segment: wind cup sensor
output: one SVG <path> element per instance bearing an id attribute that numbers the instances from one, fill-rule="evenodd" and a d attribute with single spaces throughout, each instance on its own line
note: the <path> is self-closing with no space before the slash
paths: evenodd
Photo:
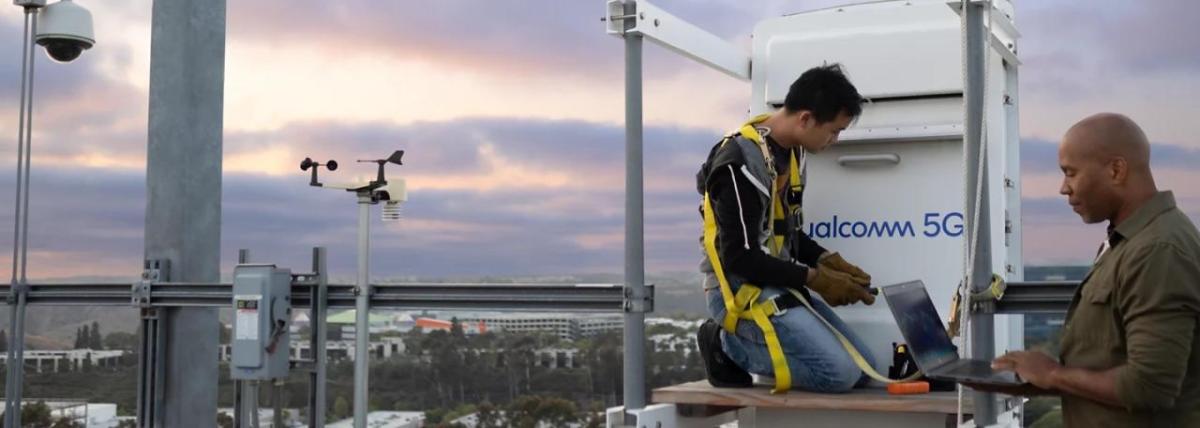
<path id="1" fill-rule="evenodd" d="M 324 166 L 330 171 L 336 171 L 338 167 L 338 163 L 334 160 L 330 160 L 324 164 L 318 163 L 307 157 L 301 162 L 300 167 L 302 171 L 312 170 L 311 175 L 310 186 L 321 187 L 324 185 L 318 181 L 318 173 L 319 167 Z"/>

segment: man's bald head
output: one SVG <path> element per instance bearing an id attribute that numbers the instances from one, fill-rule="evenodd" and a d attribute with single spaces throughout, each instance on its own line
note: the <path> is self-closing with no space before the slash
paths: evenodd
<path id="1" fill-rule="evenodd" d="M 1070 128 L 1064 137 L 1059 150 L 1059 161 L 1064 177 L 1060 193 L 1067 196 L 1070 204 L 1086 223 L 1094 223 L 1106 220 L 1116 224 L 1129 214 L 1131 209 L 1157 192 L 1150 169 L 1150 149 L 1148 140 L 1139 126 L 1128 117 L 1114 113 L 1102 113 L 1087 117 Z"/>
<path id="2" fill-rule="evenodd" d="M 1070 128 L 1063 139 L 1063 149 L 1085 156 L 1091 160 L 1106 163 L 1116 158 L 1124 159 L 1132 173 L 1149 173 L 1150 145 L 1143 131 L 1132 119 L 1118 113 L 1099 113 L 1081 120 Z"/>

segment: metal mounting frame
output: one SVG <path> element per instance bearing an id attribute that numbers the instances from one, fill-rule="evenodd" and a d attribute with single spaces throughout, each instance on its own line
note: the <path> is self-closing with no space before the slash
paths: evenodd
<path id="1" fill-rule="evenodd" d="M 628 300 L 623 284 L 516 284 L 494 283 L 467 284 L 461 283 L 401 283 L 397 284 L 371 284 L 374 293 L 370 296 L 372 309 L 412 310 L 480 310 L 518 312 L 555 312 L 624 313 L 627 307 L 642 308 L 641 312 L 653 311 L 654 285 L 646 285 L 647 295 L 641 300 Z M 40 306 L 93 306 L 128 307 L 134 299 L 132 290 L 136 288 L 124 283 L 54 283 L 27 285 L 28 304 Z M 180 307 L 227 307 L 232 299 L 232 283 L 193 283 L 151 282 L 146 284 L 149 301 L 133 305 L 145 309 Z M 349 309 L 355 307 L 355 284 L 327 284 L 323 287 L 309 279 L 296 279 L 292 286 L 293 308 L 309 308 L 314 302 L 313 294 L 325 289 L 325 308 Z M 13 293 L 11 285 L 0 285 L 0 293 Z"/>
<path id="2" fill-rule="evenodd" d="M 170 280 L 170 262 L 165 259 L 145 260 L 141 280 L 130 288 L 130 296 L 123 301 L 130 302 L 141 310 L 138 363 L 137 404 L 137 425 L 144 428 L 160 427 L 164 425 L 163 403 L 166 362 L 165 358 L 166 338 L 165 318 L 162 308 L 151 307 L 152 285 L 159 281 L 165 282 Z"/>
<path id="3" fill-rule="evenodd" d="M 141 317 L 137 391 L 137 415 L 139 427 L 161 427 L 164 423 L 164 395 L 166 331 L 164 309 L 183 307 L 229 307 L 232 297 L 232 283 L 187 283 L 170 281 L 170 262 L 164 259 L 145 260 L 143 273 L 137 283 L 67 283 L 0 285 L 0 292 L 8 295 L 9 304 L 14 305 L 17 297 L 25 298 L 24 304 L 39 306 L 97 306 L 138 308 Z M 405 284 L 368 284 L 370 308 L 377 309 L 486 310 L 492 311 L 621 313 L 653 311 L 654 285 L 646 285 L 643 299 L 630 299 L 628 288 L 621 284 L 507 284 L 409 283 Z M 356 308 L 360 286 L 354 285 L 328 285 L 326 249 L 313 248 L 313 272 L 292 274 L 292 307 L 310 309 L 310 320 L 323 320 L 329 308 Z M 313 355 L 311 360 L 293 362 L 309 372 L 309 427 L 324 427 L 326 395 L 326 326 L 314 321 L 310 343 Z M 9 406 L 20 403 L 21 393 L 6 396 Z M 254 392 L 237 389 L 235 399 Z M 23 329 L 13 329 L 13 337 L 24 335 Z M 21 361 L 24 353 L 19 353 L 8 361 Z M 241 261 L 248 260 L 248 253 L 242 252 Z"/>
<path id="4" fill-rule="evenodd" d="M 606 32 L 611 35 L 622 37 L 626 35 L 639 35 L 659 45 L 742 81 L 750 81 L 751 60 L 745 50 L 719 37 L 665 11 L 646 0 L 608 0 L 606 6 L 606 15 L 603 19 L 606 23 Z M 631 3 L 636 9 L 636 13 L 628 13 L 626 9 Z"/>
<path id="5" fill-rule="evenodd" d="M 1032 281 L 1028 282 L 1012 282 L 1008 283 L 1003 295 L 1000 299 L 989 301 L 987 305 L 980 305 L 972 308 L 974 311 L 999 314 L 1043 314 L 1066 313 L 1077 289 L 1080 285 L 1080 281 Z"/>

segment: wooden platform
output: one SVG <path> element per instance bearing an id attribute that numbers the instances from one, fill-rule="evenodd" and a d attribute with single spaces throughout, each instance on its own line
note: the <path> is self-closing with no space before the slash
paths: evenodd
<path id="1" fill-rule="evenodd" d="M 934 392 L 918 395 L 889 395 L 883 388 L 870 388 L 858 389 L 845 394 L 822 394 L 793 390 L 785 394 L 771 395 L 767 386 L 757 386 L 753 388 L 715 388 L 706 381 L 697 381 L 653 390 L 651 401 L 655 403 L 669 403 L 678 405 L 683 412 L 693 414 L 711 414 L 717 411 L 748 407 L 771 409 L 887 412 L 955 414 L 957 410 L 957 392 Z M 964 413 L 971 413 L 969 394 L 964 394 Z"/>

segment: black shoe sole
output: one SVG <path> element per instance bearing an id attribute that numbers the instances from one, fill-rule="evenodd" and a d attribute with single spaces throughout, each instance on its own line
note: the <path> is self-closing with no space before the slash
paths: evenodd
<path id="1" fill-rule="evenodd" d="M 753 379 L 748 373 L 733 363 L 720 347 L 720 333 L 721 327 L 714 321 L 710 319 L 699 328 L 697 341 L 705 367 L 707 379 L 712 386 L 723 388 L 748 388 L 753 386 Z"/>

